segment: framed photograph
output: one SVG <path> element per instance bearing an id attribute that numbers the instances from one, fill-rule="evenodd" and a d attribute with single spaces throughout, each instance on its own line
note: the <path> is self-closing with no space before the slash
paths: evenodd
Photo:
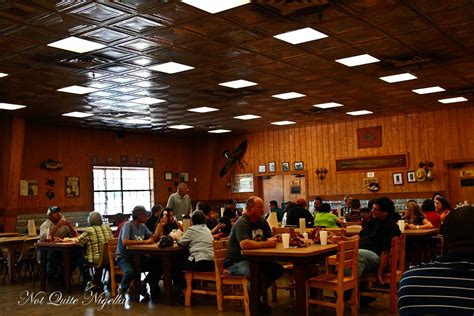
<path id="1" fill-rule="evenodd" d="M 143 158 L 139 157 L 137 157 L 136 160 L 136 165 L 138 166 L 142 166 L 143 164 Z"/>
<path id="2" fill-rule="evenodd" d="M 27 196 L 31 197 L 34 196 L 38 196 L 38 181 L 36 180 L 20 180 L 20 196 Z"/>
<path id="3" fill-rule="evenodd" d="M 275 162 L 269 162 L 268 165 L 269 172 L 275 172 L 276 170 Z"/>
<path id="4" fill-rule="evenodd" d="M 66 177 L 66 188 L 65 186 L 66 193 L 66 197 L 79 197 L 80 194 L 79 177 Z"/>
<path id="5" fill-rule="evenodd" d="M 128 156 L 121 156 L 121 161 L 122 165 L 128 165 Z"/>
<path id="6" fill-rule="evenodd" d="M 294 163 L 294 167 L 295 171 L 303 170 L 304 169 L 304 165 L 302 161 L 298 161 Z"/>
<path id="7" fill-rule="evenodd" d="M 106 163 L 108 164 L 112 164 L 113 160 L 114 159 L 110 156 L 107 156 L 106 159 Z"/>
<path id="8" fill-rule="evenodd" d="M 264 165 L 259 165 L 258 168 L 258 172 L 261 173 L 265 173 L 266 171 L 266 166 Z"/>
<path id="9" fill-rule="evenodd" d="M 148 166 L 154 166 L 154 159 L 148 159 Z"/>
<path id="10" fill-rule="evenodd" d="M 253 173 L 247 173 L 245 174 L 237 174 L 233 176 L 231 185 L 232 189 L 232 193 L 254 192 L 254 188 Z"/>
<path id="11" fill-rule="evenodd" d="M 393 184 L 396 185 L 401 185 L 403 184 L 403 180 L 402 173 L 394 173 L 393 176 Z"/>
<path id="12" fill-rule="evenodd" d="M 188 182 L 189 180 L 189 173 L 180 173 L 180 182 Z"/>
<path id="13" fill-rule="evenodd" d="M 415 172 L 413 171 L 409 171 L 411 172 L 407 172 L 407 182 L 410 183 L 416 182 Z"/>
<path id="14" fill-rule="evenodd" d="M 164 180 L 167 181 L 172 181 L 173 177 L 173 173 L 171 172 L 165 172 L 164 175 Z"/>
<path id="15" fill-rule="evenodd" d="M 282 171 L 285 172 L 290 171 L 290 163 L 288 162 L 282 162 Z"/>
<path id="16" fill-rule="evenodd" d="M 99 163 L 99 159 L 98 156 L 91 156 L 91 162 L 92 164 L 96 164 Z"/>

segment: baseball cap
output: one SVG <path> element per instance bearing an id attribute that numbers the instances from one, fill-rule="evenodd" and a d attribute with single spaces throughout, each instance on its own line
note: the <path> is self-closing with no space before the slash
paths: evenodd
<path id="1" fill-rule="evenodd" d="M 62 211 L 60 210 L 62 209 L 57 206 L 52 206 L 48 208 L 47 213 L 48 217 L 51 213 L 59 212 Z"/>

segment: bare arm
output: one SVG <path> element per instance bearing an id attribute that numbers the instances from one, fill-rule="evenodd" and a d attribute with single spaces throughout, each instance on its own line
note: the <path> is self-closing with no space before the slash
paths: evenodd
<path id="1" fill-rule="evenodd" d="M 382 276 L 388 263 L 389 259 L 389 254 L 391 254 L 387 251 L 383 251 L 381 255 L 378 269 L 377 274 L 377 279 L 380 284 L 383 285 L 384 283 L 382 279 Z"/>
<path id="2" fill-rule="evenodd" d="M 241 249 L 246 250 L 252 249 L 267 248 L 275 248 L 277 243 L 276 237 L 272 237 L 264 241 L 256 241 L 248 239 L 242 240 L 240 244 Z"/>

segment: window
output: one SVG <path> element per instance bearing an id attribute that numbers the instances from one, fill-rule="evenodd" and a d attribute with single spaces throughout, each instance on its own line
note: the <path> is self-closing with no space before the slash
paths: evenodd
<path id="1" fill-rule="evenodd" d="M 130 213 L 135 205 L 142 205 L 149 209 L 152 205 L 153 201 L 153 168 L 127 167 L 116 167 L 94 166 L 93 171 L 94 199 L 94 210 L 99 212 L 104 215 L 112 215 L 118 213 Z"/>

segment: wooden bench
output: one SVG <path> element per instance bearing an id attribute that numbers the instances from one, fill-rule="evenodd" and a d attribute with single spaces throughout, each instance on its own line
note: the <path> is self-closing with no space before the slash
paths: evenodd
<path id="1" fill-rule="evenodd" d="M 42 214 L 22 214 L 17 216 L 16 227 L 16 232 L 23 234 L 28 233 L 28 220 L 34 220 L 36 228 L 39 232 L 39 228 L 43 222 L 47 219 L 46 213 Z M 80 211 L 78 212 L 64 212 L 63 214 L 68 221 L 72 223 L 73 227 L 77 223 L 81 227 L 89 226 L 88 221 L 88 217 L 90 213 L 89 211 Z"/>

